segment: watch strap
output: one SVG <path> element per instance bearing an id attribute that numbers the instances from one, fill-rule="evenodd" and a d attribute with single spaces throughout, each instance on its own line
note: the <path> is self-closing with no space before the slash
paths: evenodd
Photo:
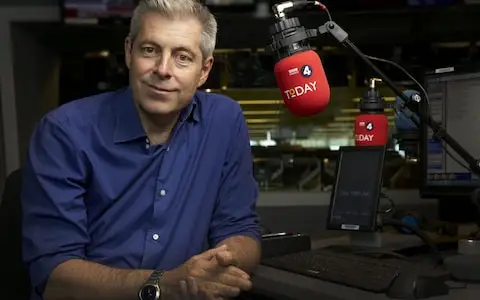
<path id="1" fill-rule="evenodd" d="M 159 285 L 160 281 L 164 273 L 164 271 L 162 270 L 157 270 L 153 271 L 147 280 L 146 284 L 157 285 Z"/>

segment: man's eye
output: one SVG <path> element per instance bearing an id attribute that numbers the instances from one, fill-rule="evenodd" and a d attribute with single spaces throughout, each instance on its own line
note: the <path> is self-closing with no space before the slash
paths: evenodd
<path id="1" fill-rule="evenodd" d="M 190 57 L 188 55 L 182 54 L 180 55 L 179 56 L 179 60 L 182 61 L 190 61 Z"/>
<path id="2" fill-rule="evenodd" d="M 143 47 L 142 49 L 142 53 L 147 54 L 149 55 L 154 53 L 155 51 L 154 47 Z"/>

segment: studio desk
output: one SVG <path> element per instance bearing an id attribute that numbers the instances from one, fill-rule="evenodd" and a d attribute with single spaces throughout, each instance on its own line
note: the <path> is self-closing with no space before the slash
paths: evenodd
<path id="1" fill-rule="evenodd" d="M 288 272 L 260 265 L 252 278 L 253 282 L 253 289 L 252 294 L 269 299 L 288 300 L 385 300 L 392 299 L 383 294 L 377 294 L 337 284 L 324 281 L 314 278 Z M 432 300 L 480 300 L 480 284 L 465 284 L 467 286 L 451 289 L 448 295 L 430 298 Z M 414 236 L 389 233 L 383 233 L 382 238 L 384 245 L 394 248 L 400 245 L 404 248 L 409 246 L 413 247 L 418 246 L 421 242 L 418 238 Z M 348 242 L 348 237 L 343 237 L 316 240 L 312 240 L 312 248 L 319 248 L 334 245 L 344 244 Z"/>

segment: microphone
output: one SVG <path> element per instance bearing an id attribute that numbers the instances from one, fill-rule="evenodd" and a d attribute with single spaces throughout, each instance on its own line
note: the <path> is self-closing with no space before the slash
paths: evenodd
<path id="1" fill-rule="evenodd" d="M 317 53 L 313 51 L 307 40 L 309 38 L 317 35 L 317 30 L 313 29 L 307 30 L 301 25 L 298 18 L 285 18 L 285 12 L 299 6 L 305 6 L 311 4 L 316 5 L 317 2 L 307 1 L 289 1 L 274 5 L 273 9 L 277 22 L 269 28 L 272 36 L 272 42 L 267 49 L 268 52 L 274 52 L 276 61 L 274 70 L 276 81 L 281 93 L 282 98 L 286 107 L 294 116 L 307 117 L 315 115 L 325 110 L 330 100 L 330 88 L 328 82 L 321 60 Z"/>
<path id="2" fill-rule="evenodd" d="M 383 146 L 387 144 L 388 138 L 388 119 L 384 113 L 385 105 L 384 99 L 381 96 L 375 86 L 375 82 L 382 80 L 374 78 L 370 80 L 369 89 L 361 100 L 359 105 L 360 113 L 355 119 L 354 131 L 355 137 L 355 146 Z"/>

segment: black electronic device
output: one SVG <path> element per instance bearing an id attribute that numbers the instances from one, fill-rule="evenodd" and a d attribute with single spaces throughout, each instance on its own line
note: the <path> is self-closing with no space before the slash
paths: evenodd
<path id="1" fill-rule="evenodd" d="M 393 257 L 382 259 L 368 257 L 351 253 L 344 253 L 323 249 L 302 252 L 269 258 L 262 260 L 262 264 L 271 267 L 351 287 L 376 293 L 386 293 L 388 297 L 399 299 L 420 299 L 449 294 L 449 288 L 444 281 L 450 280 L 450 273 L 441 269 L 432 266 L 414 263 L 407 260 Z"/>
<path id="2" fill-rule="evenodd" d="M 306 251 L 311 249 L 311 240 L 309 235 L 297 233 L 297 234 L 281 232 L 282 233 L 271 233 L 262 235 L 262 258 L 265 258 Z"/>
<path id="3" fill-rule="evenodd" d="M 336 171 L 336 178 L 330 201 L 329 212 L 327 218 L 327 229 L 334 230 L 362 231 L 371 232 L 376 231 L 377 227 L 377 216 L 382 184 L 382 180 L 386 148 L 383 146 L 366 146 L 360 147 L 346 146 L 340 147 Z"/>
<path id="4" fill-rule="evenodd" d="M 480 105 L 478 98 L 480 91 L 480 70 L 468 69 L 455 66 L 433 70 L 425 78 L 425 87 L 430 103 L 422 102 L 421 109 L 426 113 L 430 113 L 433 119 L 442 125 L 448 133 L 455 137 L 465 148 L 469 153 L 480 154 L 480 139 L 477 134 L 478 112 Z M 447 144 L 440 137 L 436 137 L 427 124 L 422 124 L 421 129 L 422 137 L 421 142 L 422 180 L 420 190 L 421 196 L 426 198 L 469 197 L 475 189 L 480 188 L 480 177 L 470 170 L 470 166 Z"/>

